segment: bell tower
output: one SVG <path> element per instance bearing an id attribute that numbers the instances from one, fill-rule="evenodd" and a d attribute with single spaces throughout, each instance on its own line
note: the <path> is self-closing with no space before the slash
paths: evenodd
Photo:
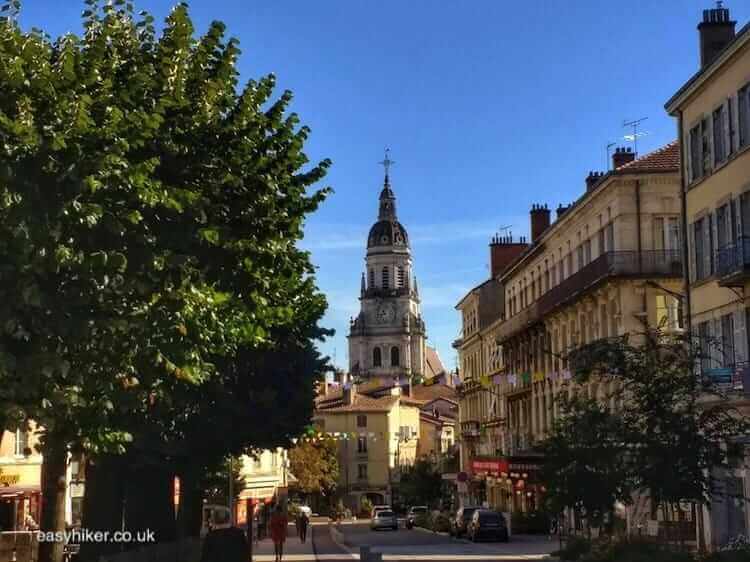
<path id="1" fill-rule="evenodd" d="M 386 148 L 385 159 L 381 162 L 385 170 L 383 186 L 379 198 L 378 218 L 368 233 L 365 265 L 360 292 L 360 311 L 357 317 L 351 320 L 349 336 L 349 369 L 353 376 L 362 379 L 380 376 L 398 378 L 425 375 L 425 363 L 426 329 L 421 315 L 419 294 L 412 269 L 412 258 L 407 231 L 397 218 L 396 207 L 396 198 L 390 183 L 390 167 L 394 164 Z"/>

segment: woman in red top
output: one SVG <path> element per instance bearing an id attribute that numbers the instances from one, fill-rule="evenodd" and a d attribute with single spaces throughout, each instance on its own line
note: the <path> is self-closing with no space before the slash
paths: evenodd
<path id="1" fill-rule="evenodd" d="M 275 555 L 276 562 L 281 562 L 283 555 L 283 548 L 287 533 L 288 519 L 280 506 L 278 506 L 275 511 L 274 515 L 271 517 L 270 528 L 271 537 L 274 543 Z"/>

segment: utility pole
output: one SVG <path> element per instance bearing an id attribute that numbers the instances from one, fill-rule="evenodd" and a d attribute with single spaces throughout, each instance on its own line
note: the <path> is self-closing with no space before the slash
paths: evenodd
<path id="1" fill-rule="evenodd" d="M 234 461 L 233 456 L 230 456 L 229 465 L 229 483 L 228 488 L 229 498 L 228 505 L 230 512 L 230 523 L 233 528 L 236 523 L 236 519 L 234 507 L 234 484 L 233 477 L 234 465 Z"/>

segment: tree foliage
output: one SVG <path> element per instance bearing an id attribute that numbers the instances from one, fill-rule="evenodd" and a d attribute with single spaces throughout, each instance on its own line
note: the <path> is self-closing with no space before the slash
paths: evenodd
<path id="1" fill-rule="evenodd" d="M 436 464 L 428 458 L 423 458 L 416 461 L 412 467 L 403 467 L 398 486 L 400 496 L 407 505 L 436 505 L 442 500 L 442 489 L 443 483 L 442 476 Z"/>
<path id="2" fill-rule="evenodd" d="M 310 494 L 332 495 L 336 487 L 339 475 L 338 444 L 336 440 L 331 438 L 322 438 L 320 439 L 304 439 L 298 443 L 289 451 L 290 469 L 297 481 L 294 485 L 299 491 Z"/>
<path id="3" fill-rule="evenodd" d="M 572 390 L 583 391 L 584 385 L 614 381 L 616 390 L 600 399 L 577 396 L 562 399 L 562 415 L 543 447 L 546 454 L 545 477 L 549 480 L 547 499 L 557 509 L 582 505 L 589 509 L 608 510 L 616 500 L 629 504 L 634 493 L 647 493 L 657 505 L 672 505 L 684 500 L 708 505 L 715 483 L 716 469 L 728 468 L 727 444 L 750 431 L 748 420 L 735 409 L 728 397 L 709 380 L 696 374 L 694 368 L 701 355 L 700 347 L 680 336 L 667 335 L 655 330 L 634 336 L 600 340 L 574 350 L 569 357 L 574 377 Z"/>
<path id="4" fill-rule="evenodd" d="M 185 3 L 174 7 L 158 36 L 149 13 L 135 14 L 131 2 L 86 0 L 81 37 L 71 34 L 54 39 L 38 30 L 25 31 L 18 23 L 18 2 L 6 3 L 0 29 L 0 254 L 0 402 L 8 426 L 33 418 L 45 429 L 42 448 L 84 449 L 94 454 L 137 450 L 163 460 L 191 454 L 187 441 L 213 433 L 217 443 L 208 456 L 213 462 L 248 445 L 248 431 L 235 440 L 226 438 L 239 419 L 263 427 L 268 412 L 293 394 L 293 385 L 311 385 L 324 363 L 310 342 L 325 333 L 316 326 L 327 305 L 316 287 L 310 256 L 298 248 L 305 217 L 316 209 L 329 191 L 309 189 L 325 175 L 329 161 L 310 166 L 302 148 L 310 132 L 288 108 L 293 96 L 287 90 L 273 100 L 275 78 L 271 75 L 240 85 L 236 62 L 240 52 L 236 38 L 226 38 L 224 24 L 215 22 L 197 39 Z M 260 434 L 269 443 L 299 432 L 305 411 L 288 425 L 274 420 Z M 282 353 L 293 353 L 297 375 L 281 363 Z"/>

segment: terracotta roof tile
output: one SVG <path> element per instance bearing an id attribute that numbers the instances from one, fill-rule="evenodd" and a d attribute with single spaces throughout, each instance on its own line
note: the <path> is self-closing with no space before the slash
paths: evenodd
<path id="1" fill-rule="evenodd" d="M 331 413 L 364 412 L 389 412 L 399 399 L 399 396 L 385 396 L 378 398 L 356 394 L 354 398 L 354 403 L 350 405 L 345 405 L 340 400 L 332 404 L 318 404 L 318 410 L 322 412 Z"/>
<path id="2" fill-rule="evenodd" d="M 446 372 L 445 368 L 435 348 L 426 345 L 425 364 L 426 362 L 426 375 L 429 377 L 440 376 Z"/>
<path id="3" fill-rule="evenodd" d="M 680 165 L 680 151 L 678 142 L 676 140 L 668 144 L 617 168 L 616 172 L 620 173 L 625 172 L 642 172 L 679 171 Z"/>
<path id="4" fill-rule="evenodd" d="M 415 385 L 412 389 L 412 397 L 418 400 L 429 401 L 439 398 L 445 398 L 454 401 L 458 401 L 456 389 L 444 384 L 434 384 L 429 386 L 419 385 Z"/>

